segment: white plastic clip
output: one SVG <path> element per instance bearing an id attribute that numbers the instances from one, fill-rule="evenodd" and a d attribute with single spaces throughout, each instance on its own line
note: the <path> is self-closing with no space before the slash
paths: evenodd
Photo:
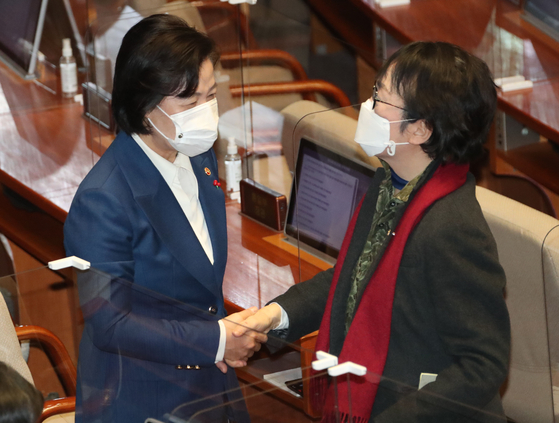
<path id="1" fill-rule="evenodd" d="M 396 6 L 405 5 L 410 4 L 410 0 L 376 0 L 376 3 L 382 8 Z"/>
<path id="2" fill-rule="evenodd" d="M 334 355 L 332 355 L 323 351 L 316 351 L 316 355 L 318 359 L 312 362 L 312 368 L 317 371 L 323 370 L 338 364 L 338 358 Z"/>
<path id="3" fill-rule="evenodd" d="M 507 92 L 523 90 L 528 89 L 533 89 L 533 82 L 530 80 L 526 80 L 524 76 L 520 75 L 513 76 L 500 78 L 496 78 L 494 82 L 497 86 L 501 88 L 502 92 Z"/>
<path id="4" fill-rule="evenodd" d="M 48 267 L 52 270 L 57 270 L 66 268 L 73 267 L 80 270 L 86 270 L 90 268 L 90 262 L 84 260 L 76 256 L 72 256 L 61 259 L 49 262 Z"/>
<path id="5" fill-rule="evenodd" d="M 339 376 L 345 374 L 350 373 L 354 374 L 358 376 L 364 376 L 367 372 L 366 367 L 356 364 L 352 362 L 348 361 L 330 368 L 328 370 L 328 374 L 333 377 Z"/>
<path id="6" fill-rule="evenodd" d="M 221 2 L 227 2 L 233 5 L 237 4 L 246 3 L 252 5 L 256 4 L 257 0 L 221 0 Z"/>

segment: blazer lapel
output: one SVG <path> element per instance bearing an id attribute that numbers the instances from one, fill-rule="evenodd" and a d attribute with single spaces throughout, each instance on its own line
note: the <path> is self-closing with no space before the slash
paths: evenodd
<path id="1" fill-rule="evenodd" d="M 224 204 L 224 194 L 222 189 L 218 186 L 214 186 L 214 181 L 219 181 L 217 166 L 213 151 L 211 150 L 206 153 L 191 158 L 191 162 L 193 170 L 198 182 L 199 190 L 199 199 L 206 221 L 210 238 L 211 238 L 214 257 L 214 267 L 217 279 L 220 281 L 224 274 L 227 257 L 227 229 L 226 214 Z"/>
<path id="2" fill-rule="evenodd" d="M 168 185 L 153 164 L 133 139 L 127 135 L 121 133 L 113 144 L 115 148 L 115 157 L 133 193 L 135 199 L 143 210 L 153 227 L 177 261 L 202 284 L 213 292 L 221 292 L 215 277 L 211 264 L 189 222 Z"/>

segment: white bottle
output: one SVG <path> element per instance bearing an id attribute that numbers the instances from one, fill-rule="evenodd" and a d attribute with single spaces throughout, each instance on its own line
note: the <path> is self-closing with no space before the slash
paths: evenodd
<path id="1" fill-rule="evenodd" d="M 224 159 L 225 167 L 225 176 L 227 192 L 228 197 L 232 199 L 240 200 L 240 182 L 242 178 L 242 163 L 234 137 L 229 137 L 228 139 L 227 154 Z"/>
<path id="2" fill-rule="evenodd" d="M 73 98 L 77 93 L 78 86 L 77 79 L 77 68 L 75 59 L 73 56 L 72 49 L 69 38 L 64 38 L 63 43 L 62 56 L 60 60 L 60 70 L 62 94 L 63 98 Z"/>

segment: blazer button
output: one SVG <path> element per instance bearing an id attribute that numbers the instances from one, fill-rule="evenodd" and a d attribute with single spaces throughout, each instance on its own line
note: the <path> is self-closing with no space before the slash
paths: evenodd
<path id="1" fill-rule="evenodd" d="M 200 370 L 200 366 L 198 365 L 177 365 L 175 366 L 177 370 Z"/>
<path id="2" fill-rule="evenodd" d="M 214 315 L 217 314 L 217 307 L 215 306 L 210 306 L 208 310 L 210 313 Z"/>

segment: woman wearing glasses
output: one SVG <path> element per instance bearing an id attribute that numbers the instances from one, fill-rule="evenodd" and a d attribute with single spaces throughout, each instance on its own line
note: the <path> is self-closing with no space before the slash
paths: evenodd
<path id="1" fill-rule="evenodd" d="M 445 43 L 419 42 L 405 46 L 393 55 L 380 70 L 373 97 L 362 104 L 355 139 L 368 155 L 375 155 L 383 162 L 349 225 L 335 268 L 294 286 L 245 322 L 246 326 L 265 331 L 276 328 L 275 334 L 291 341 L 320 328 L 316 348 L 338 356 L 338 363 L 349 361 L 365 366 L 368 374 L 365 378 L 339 378 L 336 389 L 339 402 L 334 401 L 333 386 L 316 382 L 314 391 L 323 403 L 325 416 L 342 415 L 342 420 L 385 422 L 505 422 L 499 390 L 507 375 L 510 340 L 509 318 L 503 295 L 505 276 L 498 259 L 495 242 L 475 197 L 475 181 L 467 166 L 482 150 L 496 109 L 496 91 L 487 64 L 458 47 Z"/>

